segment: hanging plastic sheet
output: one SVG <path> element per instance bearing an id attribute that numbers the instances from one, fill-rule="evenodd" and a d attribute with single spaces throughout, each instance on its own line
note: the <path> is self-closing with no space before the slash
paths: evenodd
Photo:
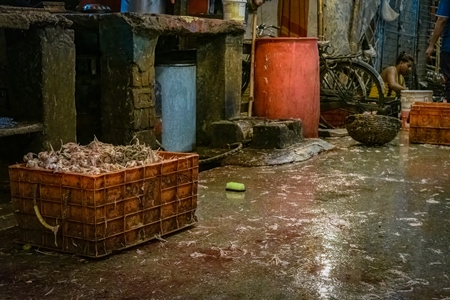
<path id="1" fill-rule="evenodd" d="M 325 37 L 330 40 L 335 50 L 335 54 L 342 54 L 355 53 L 360 50 L 360 43 L 363 36 L 377 12 L 382 0 L 356 0 L 352 1 L 332 0 L 328 0 L 327 4 L 324 8 L 324 28 L 326 28 Z"/>
<path id="2" fill-rule="evenodd" d="M 354 1 L 352 23 L 350 31 L 349 40 L 350 49 L 352 53 L 354 53 L 360 50 L 360 42 L 363 36 L 369 27 L 372 20 L 376 14 L 379 6 L 382 0 L 358 0 Z"/>
<path id="3" fill-rule="evenodd" d="M 396 20 L 399 15 L 394 9 L 392 9 L 389 3 L 389 0 L 383 0 L 381 12 L 382 19 L 387 22 L 391 22 L 395 20 Z"/>

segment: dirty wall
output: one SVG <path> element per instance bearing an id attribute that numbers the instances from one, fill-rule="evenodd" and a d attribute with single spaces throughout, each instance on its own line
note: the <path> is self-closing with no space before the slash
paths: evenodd
<path id="1" fill-rule="evenodd" d="M 371 21 L 375 15 L 382 0 L 348 0 L 344 1 L 340 0 L 323 0 L 323 9 L 324 17 L 323 26 L 324 30 L 323 34 L 325 39 L 331 41 L 331 43 L 336 50 L 336 54 L 356 53 L 360 48 L 360 41 L 369 26 Z"/>

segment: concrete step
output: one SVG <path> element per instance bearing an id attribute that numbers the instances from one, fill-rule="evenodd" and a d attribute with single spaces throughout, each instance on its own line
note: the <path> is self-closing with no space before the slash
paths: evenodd
<path id="1" fill-rule="evenodd" d="M 303 127 L 300 119 L 268 119 L 257 117 L 243 117 L 234 119 L 217 121 L 211 124 L 211 146 L 214 148 L 227 148 L 229 145 L 251 140 L 250 147 L 262 149 L 271 149 L 275 148 L 282 149 L 294 144 L 301 142 L 303 139 Z"/>

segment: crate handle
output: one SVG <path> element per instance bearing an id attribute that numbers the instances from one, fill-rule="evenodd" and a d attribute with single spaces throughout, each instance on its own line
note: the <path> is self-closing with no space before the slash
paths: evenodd
<path id="1" fill-rule="evenodd" d="M 55 245 L 58 246 L 57 243 L 57 238 L 56 240 L 58 230 L 60 225 L 57 225 L 53 226 L 48 224 L 44 219 L 41 214 L 37 205 L 36 197 L 37 187 L 38 185 L 36 184 L 33 189 L 33 203 L 34 211 L 40 223 L 46 228 L 50 230 L 54 233 L 55 237 Z"/>

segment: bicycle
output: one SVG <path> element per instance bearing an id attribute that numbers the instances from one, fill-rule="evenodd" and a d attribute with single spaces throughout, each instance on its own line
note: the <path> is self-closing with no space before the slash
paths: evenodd
<path id="1" fill-rule="evenodd" d="M 392 116 L 398 116 L 400 109 L 400 100 L 396 98 L 384 96 L 385 85 L 382 79 L 378 72 L 368 63 L 369 59 L 362 54 L 337 55 L 333 55 L 329 41 L 319 41 L 320 79 L 320 126 L 326 128 L 335 128 L 324 114 L 329 111 L 338 109 L 344 111 L 347 115 L 351 114 L 367 112 Z"/>

